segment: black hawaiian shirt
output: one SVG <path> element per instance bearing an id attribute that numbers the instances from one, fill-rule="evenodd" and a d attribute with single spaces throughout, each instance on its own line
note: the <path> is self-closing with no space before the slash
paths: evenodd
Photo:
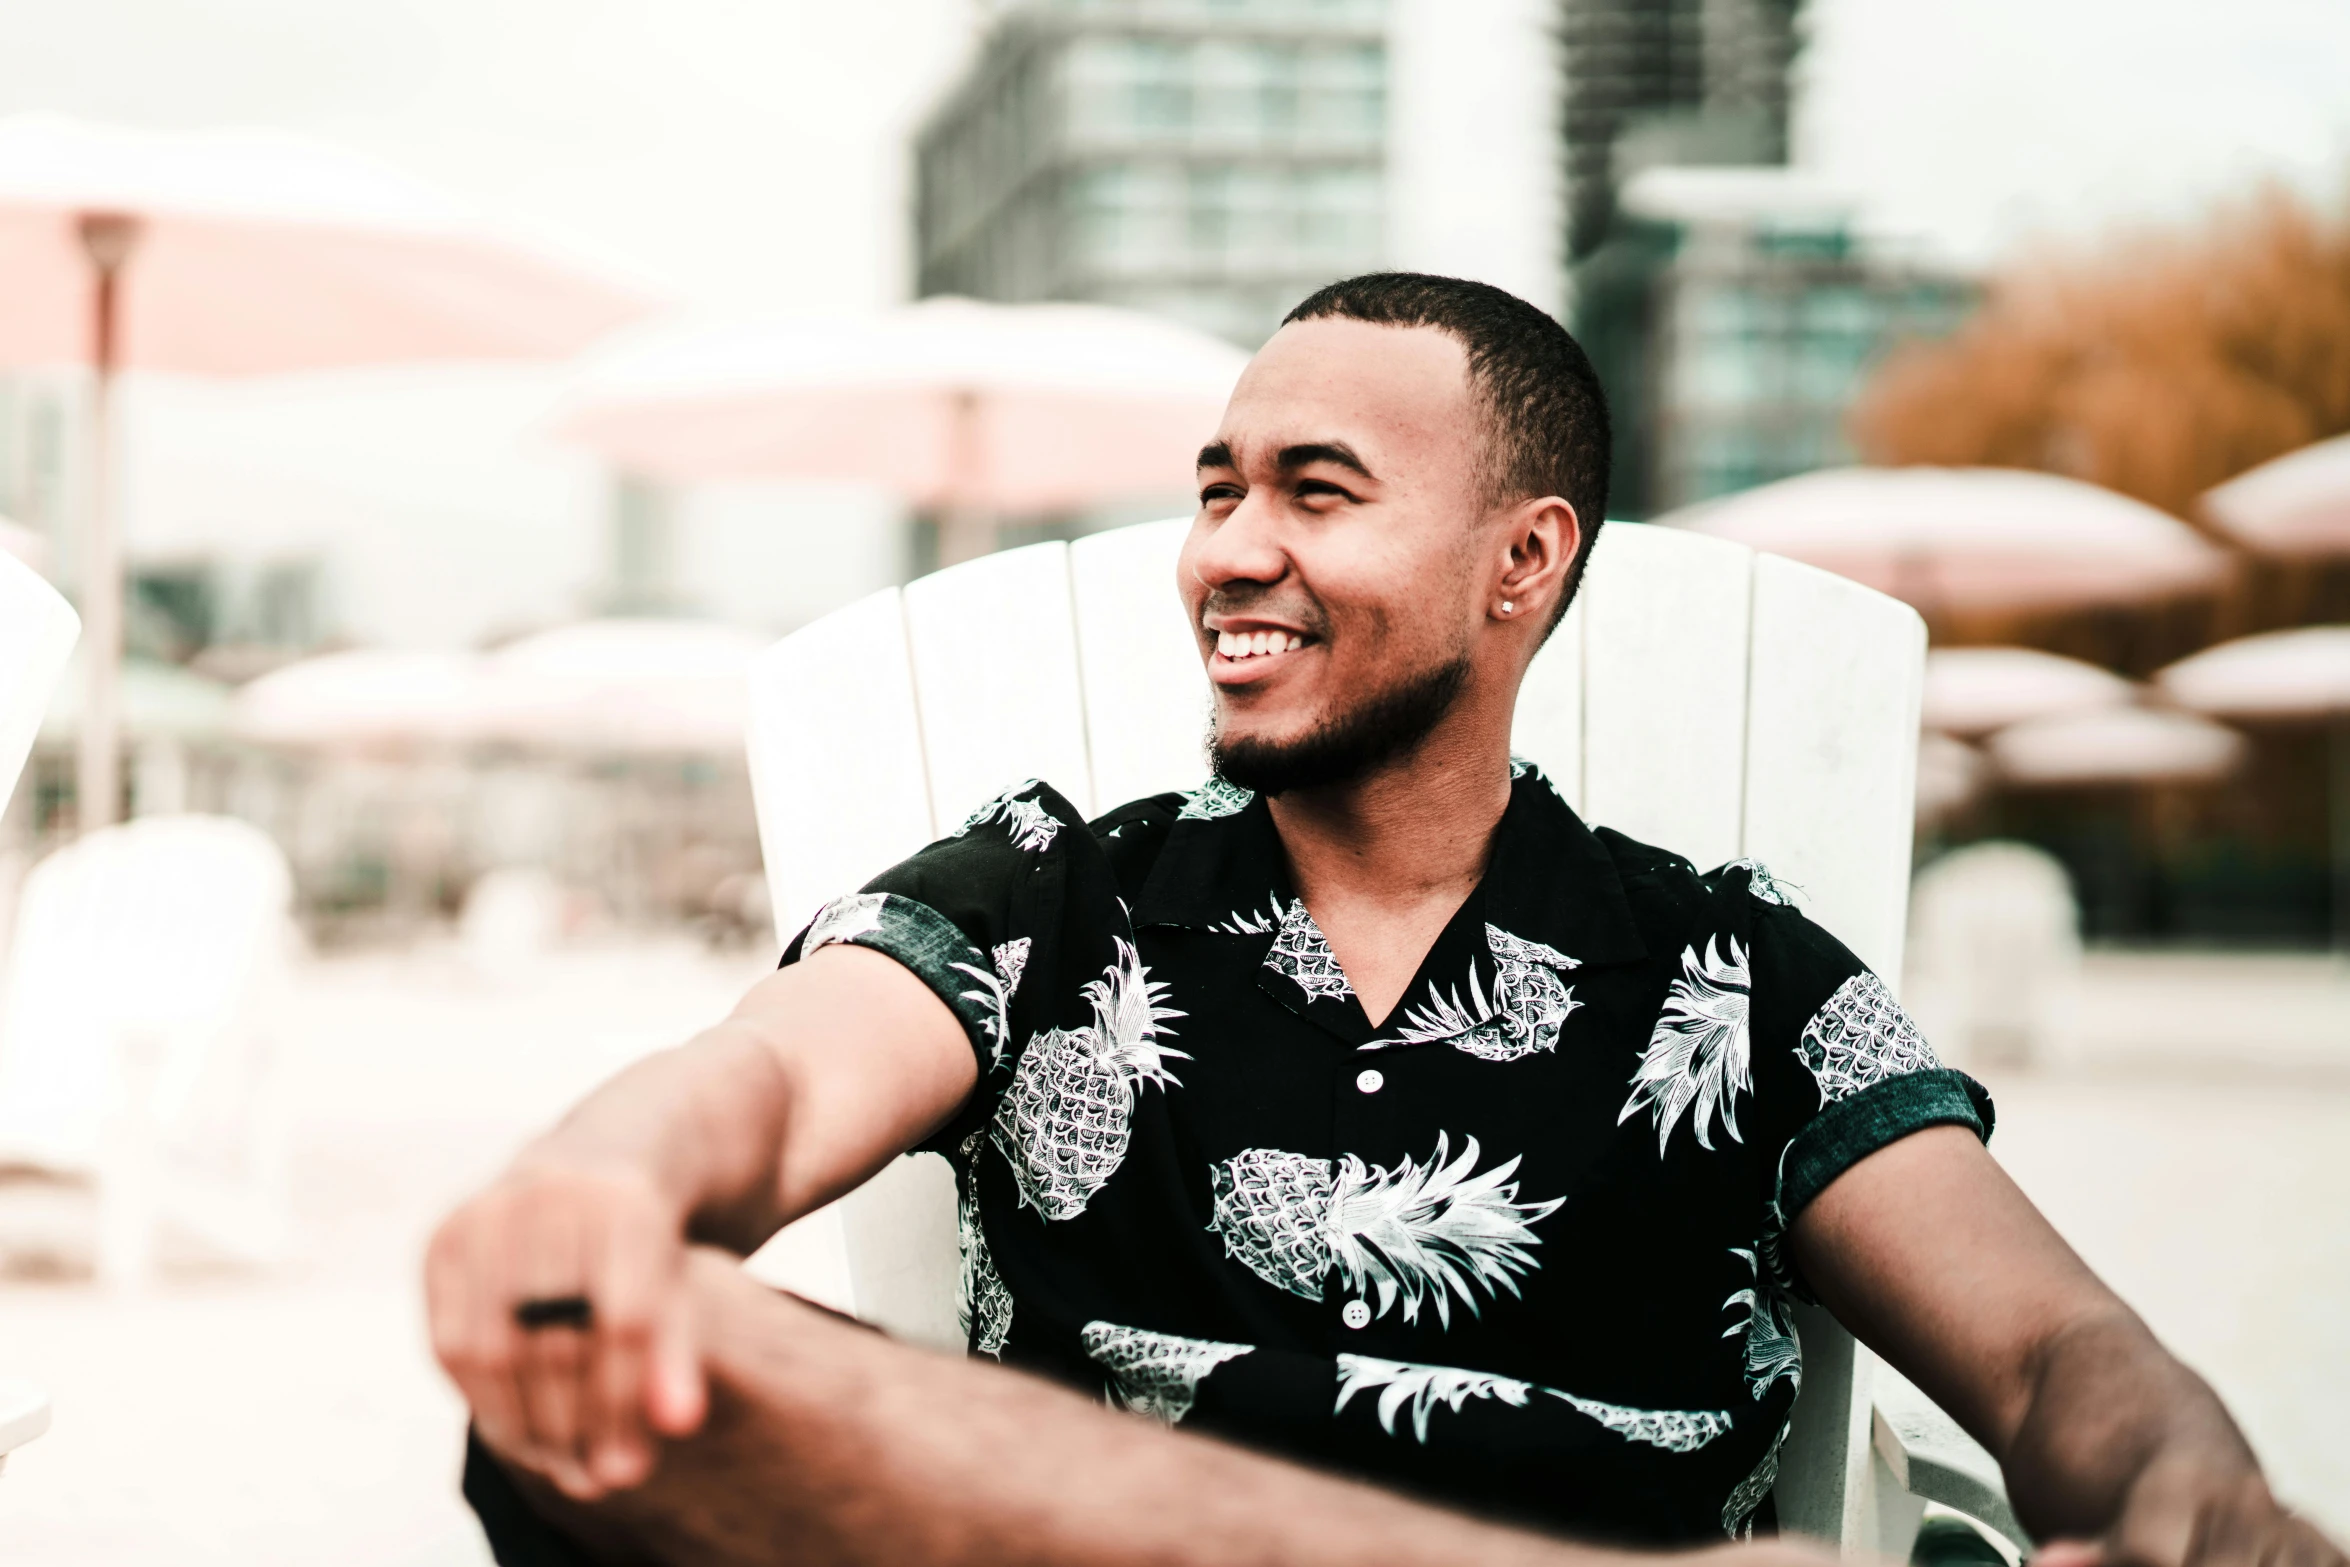
<path id="1" fill-rule="evenodd" d="M 1268 805 L 1227 783 L 1138 801 L 1088 823 L 1051 787 L 1033 782 L 1002 795 L 956 832 L 822 910 L 784 957 L 845 941 L 891 954 L 928 983 L 961 1018 L 980 1061 L 976 1092 L 929 1144 L 957 1170 L 970 1350 L 1097 1392 L 1117 1405 L 1483 1513 L 1586 1536 L 1666 1545 L 1769 1527 L 1768 1493 L 1802 1369 L 1789 1301 L 1803 1290 L 1781 1247 L 1786 1223 L 1839 1172 L 1884 1144 L 1934 1123 L 1990 1130 L 1988 1096 L 1937 1060 L 1879 979 L 1746 862 L 1700 875 L 1684 858 L 1584 824 L 1532 766 L 1519 762 L 1485 877 L 1437 939 L 1391 1017 L 1373 1023 L 1292 884 Z"/>

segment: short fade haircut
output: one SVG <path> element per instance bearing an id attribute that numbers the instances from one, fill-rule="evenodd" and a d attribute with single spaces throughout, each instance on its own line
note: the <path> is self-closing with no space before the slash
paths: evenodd
<path id="1" fill-rule="evenodd" d="M 1483 405 L 1488 421 L 1487 440 L 1478 460 L 1478 480 L 1488 505 L 1496 508 L 1555 494 L 1572 505 L 1581 528 L 1579 545 L 1552 626 L 1575 594 L 1604 518 L 1610 474 L 1611 427 L 1604 391 L 1583 350 L 1567 330 L 1547 313 L 1498 287 L 1470 280 L 1405 272 L 1381 272 L 1345 279 L 1317 290 L 1287 313 L 1282 324 L 1328 318 L 1440 330 L 1464 345 L 1472 392 Z"/>

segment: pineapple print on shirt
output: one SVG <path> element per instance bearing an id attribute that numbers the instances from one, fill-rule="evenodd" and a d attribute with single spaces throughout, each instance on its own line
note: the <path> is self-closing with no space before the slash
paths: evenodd
<path id="1" fill-rule="evenodd" d="M 1429 1002 L 1407 1011 L 1393 1040 L 1372 1040 L 1364 1050 L 1445 1040 L 1469 1056 L 1504 1063 L 1555 1048 L 1563 1021 L 1580 1005 L 1557 975 L 1580 967 L 1578 961 L 1540 943 L 1523 939 L 1490 923 L 1485 926 L 1488 949 L 1495 963 L 1495 978 L 1490 994 L 1484 990 L 1475 960 L 1471 959 L 1467 992 L 1440 993 L 1431 982 Z"/>
<path id="2" fill-rule="evenodd" d="M 1340 964 L 1301 898 L 1293 898 L 1282 916 L 1273 945 L 1268 952 L 1263 965 L 1292 979 L 1309 1000 L 1328 999 L 1344 1001 L 1354 994 Z"/>
<path id="3" fill-rule="evenodd" d="M 1130 1143 L 1135 1103 L 1144 1086 L 1180 1087 L 1165 1063 L 1189 1056 L 1162 1043 L 1166 1023 L 1185 1014 L 1162 1004 L 1167 987 L 1151 980 L 1133 943 L 1116 940 L 1117 958 L 1082 991 L 1093 1009 L 1093 1022 L 1075 1029 L 1052 1029 L 1033 1036 L 997 1108 L 993 1124 L 995 1144 L 1012 1165 L 1022 1200 L 1051 1221 L 1076 1218 L 1122 1164 Z"/>
<path id="4" fill-rule="evenodd" d="M 1695 1452 L 1732 1428 L 1727 1412 L 1633 1409 L 1494 1374 L 1451 1367 L 1396 1362 L 1343 1353 L 1337 1357 L 1339 1380 L 1336 1409 L 1342 1412 L 1357 1391 L 1380 1389 L 1377 1412 L 1382 1429 L 1394 1435 L 1393 1419 L 1407 1402 L 1411 1407 L 1414 1437 L 1425 1445 L 1430 1415 L 1440 1402 L 1456 1413 L 1472 1398 L 1495 1398 L 1512 1407 L 1527 1408 L 1529 1396 L 1537 1393 L 1561 1401 L 1629 1441 L 1677 1453 Z"/>
<path id="5" fill-rule="evenodd" d="M 1209 1228 L 1222 1236 L 1228 1254 L 1280 1289 L 1319 1302 L 1332 1267 L 1355 1297 L 1376 1296 L 1375 1315 L 1384 1316 L 1400 1302 L 1405 1322 L 1416 1323 L 1423 1305 L 1431 1303 L 1447 1328 L 1455 1298 L 1476 1315 L 1482 1294 L 1517 1293 L 1516 1277 L 1537 1267 L 1528 1249 L 1540 1242 L 1529 1227 L 1562 1207 L 1563 1199 L 1526 1203 L 1517 1201 L 1516 1157 L 1475 1175 L 1480 1148 L 1473 1136 L 1449 1164 L 1449 1136 L 1440 1133 L 1432 1159 L 1423 1165 L 1407 1157 L 1392 1168 L 1367 1165 L 1353 1154 L 1333 1163 L 1279 1150 L 1250 1149 L 1213 1168 L 1214 1213 Z"/>
<path id="6" fill-rule="evenodd" d="M 1252 1346 L 1189 1338 L 1095 1320 L 1082 1329 L 1081 1341 L 1087 1355 L 1112 1373 L 1115 1400 L 1120 1407 L 1173 1424 L 1180 1422 L 1195 1402 L 1199 1383 L 1220 1364 L 1250 1353 Z"/>
<path id="7" fill-rule="evenodd" d="M 1749 1031 L 1750 979 L 1747 955 L 1737 938 L 1709 938 L 1702 961 L 1693 945 L 1683 950 L 1683 975 L 1675 979 L 1633 1082 L 1633 1091 L 1618 1116 L 1619 1125 L 1644 1108 L 1653 1110 L 1660 1160 L 1682 1113 L 1694 1106 L 1692 1125 L 1699 1148 L 1712 1149 L 1708 1128 L 1717 1113 L 1730 1139 L 1742 1140 L 1736 1123 L 1736 1096 L 1752 1088 Z"/>

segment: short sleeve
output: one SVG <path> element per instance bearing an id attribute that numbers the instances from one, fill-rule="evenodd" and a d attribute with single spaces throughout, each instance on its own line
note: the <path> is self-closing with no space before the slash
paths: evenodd
<path id="1" fill-rule="evenodd" d="M 1020 998 L 1052 964 L 1052 938 L 1063 922 L 1068 858 L 1076 843 L 1092 844 L 1082 819 L 1071 804 L 1050 786 L 1031 779 L 980 807 L 958 830 L 874 878 L 860 890 L 832 900 L 785 949 L 781 963 L 788 966 L 825 945 L 846 942 L 891 956 L 929 987 L 960 1021 L 977 1059 L 979 1087 L 959 1112 L 920 1146 L 926 1150 L 950 1152 L 984 1122 L 1012 1051 Z"/>
<path id="2" fill-rule="evenodd" d="M 1824 1188 L 1859 1160 L 1914 1132 L 1938 1125 L 1963 1124 L 1987 1142 L 1994 1125 L 1989 1094 L 1967 1074 L 1945 1067 L 1885 984 L 1837 939 L 1785 901 L 1764 873 L 1756 871 L 1747 889 L 1751 911 L 1751 1018 L 1757 1098 L 1776 1157 L 1773 1202 L 1778 1223 L 1790 1223 Z"/>

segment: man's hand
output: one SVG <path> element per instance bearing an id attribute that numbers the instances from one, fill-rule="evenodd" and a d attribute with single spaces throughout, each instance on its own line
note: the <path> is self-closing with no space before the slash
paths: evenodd
<path id="1" fill-rule="evenodd" d="M 685 1217 L 641 1174 L 624 1167 L 569 1165 L 527 1156 L 508 1175 L 453 1214 L 433 1238 L 427 1260 L 428 1311 L 435 1352 L 470 1404 L 483 1440 L 506 1459 L 543 1476 L 582 1501 L 638 1484 L 651 1472 L 655 1438 L 690 1435 L 702 1422 L 707 1398 L 686 1284 Z"/>
<path id="2" fill-rule="evenodd" d="M 2225 1456 L 2182 1452 L 2159 1457 L 2145 1467 L 2131 1486 L 2117 1522 L 2100 1540 L 2052 1540 L 2034 1556 L 2035 1567 L 2346 1567 L 2345 1555 L 2313 1526 L 2279 1506 L 2255 1466 L 2225 1462 Z"/>

